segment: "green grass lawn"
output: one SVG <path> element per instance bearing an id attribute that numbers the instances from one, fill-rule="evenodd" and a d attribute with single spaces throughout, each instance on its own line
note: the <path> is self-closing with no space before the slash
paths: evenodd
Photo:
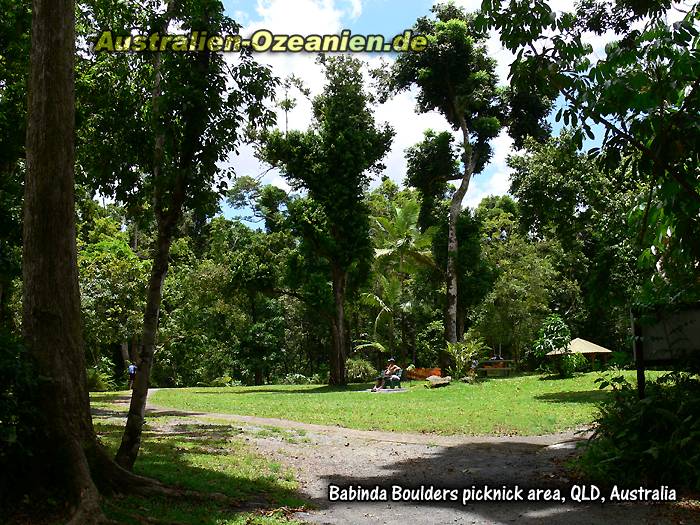
<path id="1" fill-rule="evenodd" d="M 294 386 L 290 385 L 250 387 L 163 389 L 153 394 L 151 402 L 158 406 L 188 410 L 281 418 L 304 422 L 360 429 L 471 435 L 536 435 L 569 429 L 591 422 L 596 411 L 596 404 L 608 395 L 610 391 L 600 391 L 594 380 L 602 375 L 588 372 L 569 379 L 548 379 L 535 375 L 489 380 L 472 385 L 457 383 L 439 389 L 426 389 L 421 382 L 404 383 L 409 389 L 408 393 L 376 394 L 359 391 L 371 385 L 352 385 L 344 389 L 315 385 Z M 629 381 L 634 381 L 635 371 L 622 372 Z M 649 372 L 648 377 L 655 377 L 659 373 Z"/>

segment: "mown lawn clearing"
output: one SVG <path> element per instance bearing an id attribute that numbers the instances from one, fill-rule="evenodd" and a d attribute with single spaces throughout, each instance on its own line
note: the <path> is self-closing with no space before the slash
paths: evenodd
<path id="1" fill-rule="evenodd" d="M 309 423 L 341 426 L 355 429 L 478 435 L 536 435 L 566 430 L 590 423 L 596 411 L 596 404 L 608 395 L 610 391 L 600 391 L 595 381 L 601 373 L 586 373 L 567 379 L 550 379 L 535 375 L 490 380 L 472 385 L 455 383 L 443 388 L 428 390 L 420 382 L 404 383 L 409 392 L 386 395 L 363 392 L 369 385 L 352 385 L 344 389 L 318 385 L 272 385 L 252 387 L 162 389 L 152 395 L 149 401 L 156 406 L 187 410 L 280 418 Z M 635 372 L 626 370 L 622 375 L 634 382 Z M 649 377 L 659 373 L 650 372 Z"/>

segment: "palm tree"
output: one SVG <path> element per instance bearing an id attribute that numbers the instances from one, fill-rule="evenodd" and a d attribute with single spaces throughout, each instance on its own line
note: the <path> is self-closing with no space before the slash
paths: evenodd
<path id="1" fill-rule="evenodd" d="M 375 292 L 361 293 L 360 300 L 365 305 L 377 309 L 378 313 L 375 318 L 373 330 L 373 340 L 357 341 L 362 344 L 357 345 L 356 349 L 374 348 L 384 353 L 389 351 L 395 344 L 395 332 L 394 328 L 396 315 L 410 308 L 410 302 L 401 302 L 402 296 L 401 283 L 397 275 L 384 276 L 380 274 L 377 279 Z M 379 329 L 382 324 L 386 325 L 388 333 L 386 338 L 387 344 L 380 343 Z"/>
<path id="2" fill-rule="evenodd" d="M 418 225 L 419 205 L 415 200 L 407 200 L 402 207 L 392 206 L 392 217 L 373 217 L 375 224 L 374 230 L 377 247 L 374 252 L 379 264 L 392 269 L 400 274 L 409 274 L 418 266 L 435 266 L 430 248 L 435 227 L 428 228 L 425 232 L 421 232 Z"/>
<path id="3" fill-rule="evenodd" d="M 401 332 L 400 349 L 405 357 L 405 347 L 406 315 L 410 313 L 412 305 L 405 293 L 405 282 L 418 267 L 435 267 L 431 252 L 432 236 L 435 230 L 434 226 L 421 233 L 418 225 L 419 205 L 415 200 L 408 200 L 400 207 L 392 206 L 391 217 L 373 217 L 375 224 L 374 230 L 376 263 L 382 271 L 375 272 L 377 279 L 374 292 L 362 294 L 363 303 L 378 309 L 374 330 L 375 340 L 366 342 L 356 348 L 372 347 L 386 349 L 377 339 L 377 330 L 383 318 L 387 318 L 390 333 L 389 338 L 390 344 L 394 344 L 394 323 L 397 315 L 400 319 Z M 415 363 L 415 347 L 412 354 Z"/>

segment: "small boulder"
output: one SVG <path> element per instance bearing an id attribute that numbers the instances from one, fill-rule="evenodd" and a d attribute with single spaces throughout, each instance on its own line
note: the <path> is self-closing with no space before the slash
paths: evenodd
<path id="1" fill-rule="evenodd" d="M 425 384 L 426 388 L 435 388 L 445 386 L 451 383 L 451 376 L 442 377 L 434 375 L 432 375 L 428 377 L 427 376 Z"/>

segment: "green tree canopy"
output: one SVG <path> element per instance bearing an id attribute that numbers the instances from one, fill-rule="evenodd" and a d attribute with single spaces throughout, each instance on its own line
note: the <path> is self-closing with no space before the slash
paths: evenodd
<path id="1" fill-rule="evenodd" d="M 580 125 L 575 137 L 580 145 L 585 134 L 593 138 L 592 125 L 597 124 L 605 130 L 600 147 L 593 150 L 609 168 L 614 169 L 622 162 L 629 163 L 635 176 L 646 188 L 632 217 L 636 224 L 651 267 L 658 264 L 669 279 L 678 282 L 677 291 L 697 287 L 697 277 L 688 271 L 700 262 L 700 188 L 700 52 L 698 48 L 700 7 L 697 3 L 688 7 L 680 20 L 670 23 L 668 15 L 673 3 L 600 0 L 580 1 L 572 11 L 555 12 L 547 0 L 516 0 L 508 2 L 484 0 L 484 25 L 498 30 L 503 45 L 517 55 L 511 68 L 512 86 L 535 86 L 548 92 L 551 98 L 562 96 L 565 103 L 556 116 L 567 124 Z M 604 54 L 595 51 L 590 41 L 611 30 L 617 37 L 606 45 Z"/>
<path id="2" fill-rule="evenodd" d="M 518 134 L 526 131 L 541 136 L 546 134 L 547 126 L 545 119 L 551 104 L 535 90 L 530 89 L 528 96 L 539 103 L 523 108 L 523 97 L 517 97 L 517 87 L 507 90 L 499 89 L 494 59 L 488 56 L 486 45 L 487 34 L 474 16 L 451 3 L 435 5 L 431 10 L 434 18 L 420 17 L 413 28 L 415 33 L 425 35 L 427 42 L 426 49 L 419 53 L 404 53 L 395 60 L 388 77 L 387 91 L 395 93 L 417 86 L 417 107 L 420 112 L 437 111 L 442 114 L 453 129 L 461 133 L 461 150 L 458 157 L 462 165 L 462 173 L 454 169 L 451 145 L 445 137 L 426 137 L 424 144 L 413 152 L 416 161 L 421 162 L 423 154 L 431 154 L 430 149 L 442 149 L 437 152 L 445 155 L 438 166 L 441 177 L 461 181 L 452 196 L 449 209 L 446 280 L 447 288 L 447 302 L 445 326 L 448 342 L 457 343 L 457 305 L 458 299 L 457 254 L 458 250 L 457 223 L 463 200 L 473 176 L 482 172 L 490 160 L 493 152 L 489 142 L 507 127 L 518 143 L 524 138 Z M 417 181 L 425 191 L 428 205 L 440 181 L 431 182 L 432 173 L 426 172 L 427 180 Z M 529 122 L 516 125 L 512 118 L 526 115 Z M 507 103 L 516 101 L 521 106 L 511 112 Z"/>
<path id="3" fill-rule="evenodd" d="M 262 156 L 269 162 L 281 168 L 293 187 L 307 189 L 310 203 L 302 209 L 308 221 L 296 221 L 297 230 L 305 241 L 313 246 L 313 251 L 329 262 L 335 309 L 332 325 L 334 348 L 331 357 L 331 383 L 345 384 L 345 361 L 347 357 L 347 336 L 344 304 L 349 275 L 352 270 L 366 276 L 373 256 L 369 232 L 369 217 L 364 192 L 372 172 L 377 172 L 382 168 L 381 161 L 389 148 L 394 132 L 387 126 L 377 127 L 370 106 L 370 98 L 364 89 L 360 61 L 349 57 L 320 58 L 327 78 L 326 90 L 313 101 L 314 123 L 308 131 L 273 132 L 267 139 Z"/>

